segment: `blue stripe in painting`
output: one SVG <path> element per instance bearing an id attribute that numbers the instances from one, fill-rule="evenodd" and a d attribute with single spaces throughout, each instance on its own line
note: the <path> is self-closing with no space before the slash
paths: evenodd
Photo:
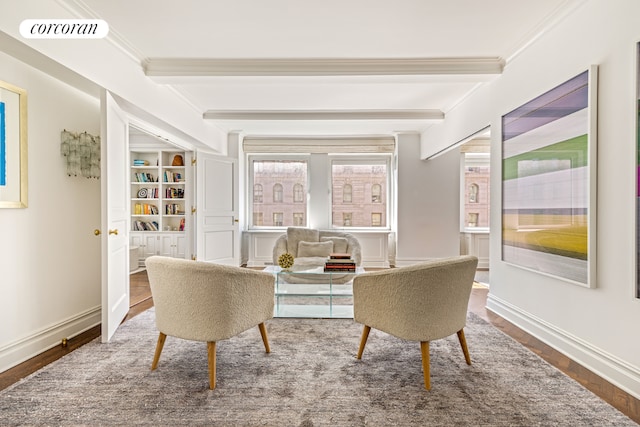
<path id="1" fill-rule="evenodd" d="M 588 70 L 549 91 L 503 116 L 502 125 L 502 136 L 504 142 L 512 138 L 537 128 L 588 107 Z"/>
<path id="2" fill-rule="evenodd" d="M 0 102 L 0 186 L 6 186 L 6 143 L 5 134 L 6 136 L 5 127 L 5 103 Z"/>

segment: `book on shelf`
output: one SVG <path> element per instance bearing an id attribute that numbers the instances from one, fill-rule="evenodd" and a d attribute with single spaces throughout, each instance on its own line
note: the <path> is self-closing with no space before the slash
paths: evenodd
<path id="1" fill-rule="evenodd" d="M 182 199 L 184 198 L 184 189 L 182 188 L 176 188 L 170 187 L 172 188 L 167 188 L 165 192 L 165 198 L 170 199 L 175 199 L 173 198 Z"/>
<path id="2" fill-rule="evenodd" d="M 134 174 L 135 182 L 156 182 L 156 181 L 153 175 L 149 173 L 136 173 Z"/>
<path id="3" fill-rule="evenodd" d="M 183 182 L 182 175 L 181 173 L 177 172 L 165 171 L 164 174 L 164 182 Z"/>
<path id="4" fill-rule="evenodd" d="M 165 205 L 165 214 L 170 215 L 182 215 L 184 214 L 184 210 L 182 209 L 181 205 L 177 204 L 169 204 Z"/>
<path id="5" fill-rule="evenodd" d="M 132 222 L 132 225 L 133 231 L 158 231 L 158 224 L 155 220 L 150 222 L 137 220 Z"/>

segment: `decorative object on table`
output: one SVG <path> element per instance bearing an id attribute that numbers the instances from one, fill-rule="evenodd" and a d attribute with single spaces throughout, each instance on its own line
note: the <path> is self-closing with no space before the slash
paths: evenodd
<path id="1" fill-rule="evenodd" d="M 290 253 L 286 252 L 282 254 L 281 254 L 278 259 L 278 264 L 282 269 L 287 270 L 292 267 L 294 262 L 294 258 Z"/>
<path id="2" fill-rule="evenodd" d="M 87 132 L 75 133 L 64 130 L 61 133 L 61 154 L 67 158 L 67 174 L 70 176 L 82 176 L 88 178 L 100 178 L 100 137 L 91 135 Z"/>
<path id="3" fill-rule="evenodd" d="M 25 90 L 0 80 L 0 191 L 0 208 L 27 208 L 27 180 L 28 176 L 27 169 L 27 94 Z"/>
<path id="4" fill-rule="evenodd" d="M 288 227 L 287 232 L 279 237 L 274 244 L 272 255 L 273 265 L 278 265 L 278 257 L 287 251 L 295 258 L 296 270 L 308 270 L 316 268 L 323 269 L 328 256 L 332 253 L 349 253 L 358 268 L 362 263 L 361 245 L 354 235 L 345 232 L 314 229 L 302 227 Z M 314 284 L 323 282 L 326 278 L 319 276 L 304 274 L 294 277 L 292 272 L 290 277 L 298 283 L 307 283 Z M 353 272 L 335 272 L 331 279 L 333 284 L 344 284 L 353 279 Z M 319 255 L 316 249 L 324 251 L 326 242 L 333 242 L 333 248 Z M 307 241 L 307 244 L 300 244 Z"/>
<path id="5" fill-rule="evenodd" d="M 178 155 L 175 155 L 172 162 L 172 166 L 184 166 L 184 160 L 182 156 L 183 155 L 176 154 Z"/>

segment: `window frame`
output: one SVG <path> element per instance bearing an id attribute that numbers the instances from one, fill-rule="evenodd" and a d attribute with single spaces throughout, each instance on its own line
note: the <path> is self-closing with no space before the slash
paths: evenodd
<path id="1" fill-rule="evenodd" d="M 298 161 L 305 162 L 307 167 L 307 173 L 306 180 L 303 185 L 303 202 L 293 202 L 297 208 L 305 206 L 304 210 L 306 213 L 304 217 L 305 224 L 302 227 L 309 227 L 310 207 L 308 195 L 310 182 L 310 166 L 311 160 L 309 155 L 287 155 L 265 154 L 256 153 L 246 155 L 247 162 L 246 173 L 247 189 L 253 189 L 255 185 L 254 178 L 254 161 Z M 246 224 L 247 230 L 285 230 L 289 226 L 255 225 L 253 222 L 254 215 L 253 204 L 253 191 L 251 197 L 245 197 L 246 208 L 248 224 Z M 287 190 L 283 188 L 282 194 L 284 200 L 284 192 Z M 284 202 L 276 202 L 279 204 L 284 204 Z M 285 219 L 283 216 L 283 224 Z"/>
<path id="2" fill-rule="evenodd" d="M 246 164 L 244 173 L 245 181 L 244 190 L 247 194 L 243 198 L 245 205 L 244 211 L 247 219 L 246 230 L 251 231 L 267 231 L 286 230 L 287 226 L 278 226 L 266 225 L 258 226 L 253 224 L 254 213 L 253 190 L 255 185 L 254 178 L 254 163 L 261 161 L 298 161 L 305 162 L 307 167 L 306 182 L 301 183 L 303 187 L 303 202 L 294 202 L 297 213 L 304 206 L 304 227 L 311 227 L 323 229 L 370 232 L 375 231 L 391 231 L 394 223 L 395 190 L 393 186 L 395 180 L 394 171 L 395 153 L 348 153 L 282 154 L 252 153 L 245 154 Z M 333 214 L 332 166 L 335 162 L 350 165 L 385 165 L 387 173 L 385 182 L 379 182 L 380 185 L 386 185 L 385 209 L 378 209 L 386 219 L 386 226 L 355 226 L 333 225 Z M 376 207 L 381 207 L 382 202 L 375 202 Z M 288 190 L 283 187 L 283 194 Z M 263 200 L 267 195 L 263 193 Z M 323 171 L 320 175 L 317 171 Z M 286 223 L 286 218 L 282 220 Z"/>
<path id="3" fill-rule="evenodd" d="M 391 231 L 393 220 L 392 216 L 393 196 L 393 167 L 394 155 L 391 153 L 383 153 L 379 154 L 328 154 L 328 174 L 330 195 L 329 206 L 329 224 L 331 229 L 351 231 L 378 231 L 382 230 L 387 231 Z M 339 226 L 334 224 L 333 215 L 333 164 L 340 165 L 384 165 L 386 169 L 386 178 L 384 184 L 386 187 L 385 209 L 380 209 L 375 212 L 381 212 L 386 221 L 385 226 Z M 382 200 L 378 202 L 369 201 L 379 207 L 383 204 Z M 384 192 L 381 186 L 381 198 Z M 383 183 L 375 183 L 382 185 Z"/>
<path id="4" fill-rule="evenodd" d="M 489 168 L 489 174 L 491 174 L 491 158 L 490 153 L 476 152 L 462 152 L 460 158 L 461 158 L 460 169 L 460 232 L 488 232 L 490 229 L 490 224 L 486 226 L 469 226 L 469 218 L 467 214 L 465 206 L 468 204 L 476 205 L 480 205 L 480 196 L 481 188 L 479 184 L 475 182 L 470 183 L 468 187 L 465 180 L 466 167 L 485 167 Z M 478 189 L 475 202 L 470 202 L 469 192 L 471 185 L 475 185 Z M 487 214 L 490 215 L 490 200 L 486 200 L 489 204 Z M 480 219 L 480 212 L 478 212 L 478 222 Z M 491 191 L 489 186 L 486 191 Z"/>

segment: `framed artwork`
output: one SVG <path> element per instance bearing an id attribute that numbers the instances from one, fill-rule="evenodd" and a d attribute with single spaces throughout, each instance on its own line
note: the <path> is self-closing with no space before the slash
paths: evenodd
<path id="1" fill-rule="evenodd" d="M 26 91 L 8 83 L 0 81 L 0 208 L 27 208 L 27 96 Z"/>
<path id="2" fill-rule="evenodd" d="M 596 163 L 597 65 L 585 71 L 503 116 L 502 125 L 502 261 L 586 287 L 595 287 L 596 226 Z"/>
<path id="3" fill-rule="evenodd" d="M 636 125 L 636 231 L 636 279 L 635 294 L 636 298 L 640 298 L 640 42 L 637 45 L 637 64 L 636 71 L 637 75 L 636 92 L 636 116 L 637 120 Z"/>

